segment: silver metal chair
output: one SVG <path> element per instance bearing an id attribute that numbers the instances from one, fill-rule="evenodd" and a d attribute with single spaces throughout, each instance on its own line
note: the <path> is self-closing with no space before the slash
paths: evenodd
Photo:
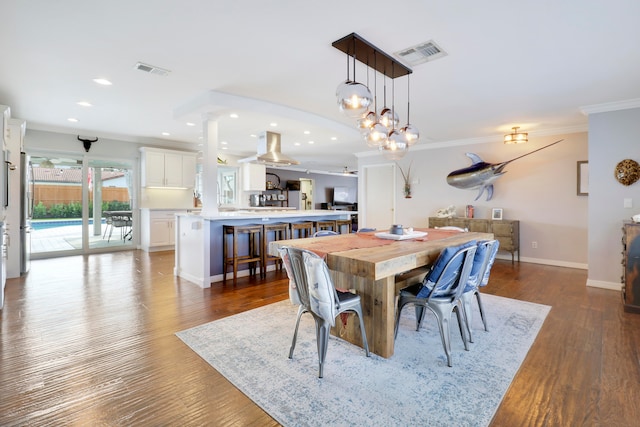
<path id="1" fill-rule="evenodd" d="M 471 330 L 472 316 L 471 304 L 475 294 L 478 305 L 485 332 L 488 331 L 487 321 L 480 297 L 479 287 L 484 286 L 488 283 L 491 268 L 495 260 L 499 246 L 499 241 L 495 240 L 479 242 L 470 276 L 462 296 L 463 307 L 466 316 L 469 341 L 473 342 Z"/>
<path id="2" fill-rule="evenodd" d="M 366 356 L 370 356 L 369 348 L 363 321 L 363 317 L 360 296 L 347 292 L 337 291 L 334 286 L 327 266 L 323 259 L 314 253 L 306 250 L 286 246 L 284 250 L 289 261 L 298 294 L 301 301 L 289 358 L 292 358 L 296 342 L 299 323 L 301 315 L 308 311 L 314 318 L 316 325 L 316 334 L 319 362 L 319 378 L 323 378 L 323 371 L 329 339 L 330 328 L 335 325 L 335 319 L 339 314 L 350 311 L 355 313 L 358 317 Z M 305 298 L 308 302 L 305 307 Z M 285 260 L 285 268 L 288 268 Z"/>
<path id="3" fill-rule="evenodd" d="M 398 327 L 401 311 L 406 304 L 414 304 L 416 308 L 416 329 L 418 332 L 426 313 L 425 307 L 429 309 L 436 317 L 442 342 L 447 359 L 448 366 L 452 366 L 450 335 L 450 326 L 451 316 L 454 310 L 457 316 L 459 326 L 465 349 L 469 350 L 466 333 L 468 329 L 461 297 L 470 274 L 477 246 L 474 242 L 460 246 L 447 248 L 440 254 L 434 266 L 422 282 L 400 290 L 396 313 L 395 334 L 397 336 Z"/>
<path id="4" fill-rule="evenodd" d="M 339 235 L 340 233 L 330 230 L 318 230 L 320 231 L 316 231 L 313 235 L 313 237 L 319 237 L 328 236 Z"/>

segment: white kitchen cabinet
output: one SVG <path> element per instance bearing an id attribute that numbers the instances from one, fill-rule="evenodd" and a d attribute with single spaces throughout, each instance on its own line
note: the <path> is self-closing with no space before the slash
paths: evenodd
<path id="1" fill-rule="evenodd" d="M 147 187 L 174 188 L 192 188 L 195 186 L 196 168 L 196 154 L 194 153 L 157 149 L 145 147 L 140 149 L 142 154 L 141 164 L 142 186 Z"/>
<path id="2" fill-rule="evenodd" d="M 142 249 L 149 252 L 165 250 L 173 250 L 175 243 L 175 215 L 179 213 L 186 213 L 186 210 L 170 210 L 142 209 L 141 216 L 141 245 Z"/>
<path id="3" fill-rule="evenodd" d="M 266 191 L 266 165 L 247 163 L 242 163 L 242 171 L 243 191 Z"/>

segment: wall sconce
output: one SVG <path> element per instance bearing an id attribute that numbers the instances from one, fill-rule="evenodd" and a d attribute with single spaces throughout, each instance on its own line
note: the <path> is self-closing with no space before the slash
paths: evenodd
<path id="1" fill-rule="evenodd" d="M 528 133 L 520 133 L 517 131 L 520 127 L 513 127 L 513 133 L 505 135 L 504 138 L 504 143 L 507 144 L 517 144 L 524 143 L 528 142 Z"/>

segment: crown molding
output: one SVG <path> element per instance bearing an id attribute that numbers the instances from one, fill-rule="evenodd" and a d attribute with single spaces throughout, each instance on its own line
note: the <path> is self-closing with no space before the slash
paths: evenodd
<path id="1" fill-rule="evenodd" d="M 635 108 L 640 108 L 640 98 L 628 100 L 597 104 L 590 105 L 581 107 L 579 109 L 581 113 L 588 116 L 590 114 L 606 112 L 616 111 Z"/>

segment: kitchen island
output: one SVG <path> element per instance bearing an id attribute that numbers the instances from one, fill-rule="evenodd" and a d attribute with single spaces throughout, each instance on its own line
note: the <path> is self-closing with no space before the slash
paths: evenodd
<path id="1" fill-rule="evenodd" d="M 212 282 L 221 282 L 223 277 L 223 263 L 222 256 L 223 234 L 222 229 L 223 225 L 269 224 L 271 223 L 348 219 L 357 211 L 311 210 L 262 209 L 249 208 L 225 212 L 220 212 L 216 215 L 211 216 L 196 214 L 176 214 L 175 243 L 175 256 L 174 275 L 178 276 L 197 284 L 204 288 L 210 287 Z M 238 276 L 248 275 L 248 270 L 239 270 Z"/>

